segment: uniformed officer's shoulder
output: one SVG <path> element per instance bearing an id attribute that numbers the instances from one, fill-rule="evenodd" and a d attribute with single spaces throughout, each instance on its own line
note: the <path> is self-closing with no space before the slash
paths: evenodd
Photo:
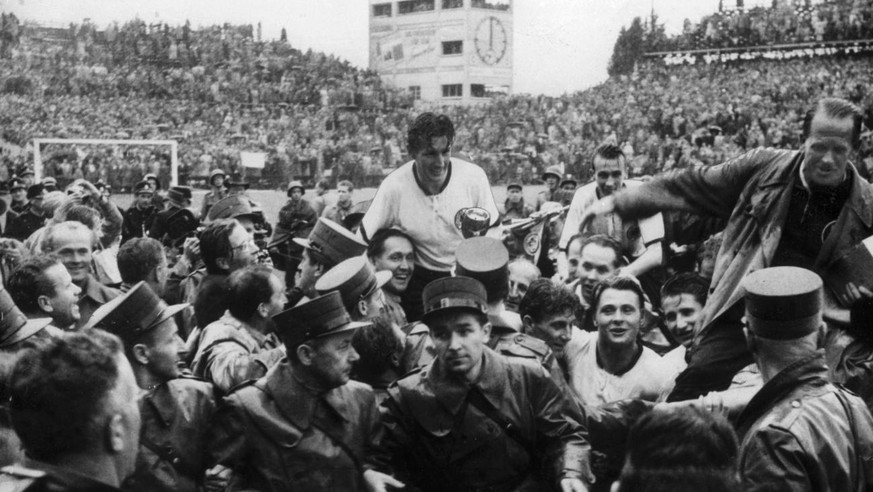
<path id="1" fill-rule="evenodd" d="M 428 366 L 418 366 L 409 371 L 400 377 L 393 383 L 389 386 L 391 387 L 405 385 L 415 384 L 427 375 Z"/>
<path id="2" fill-rule="evenodd" d="M 344 391 L 352 394 L 365 393 L 372 393 L 373 391 L 372 386 L 366 383 L 351 379 L 345 384 L 339 388 Z"/>
<path id="3" fill-rule="evenodd" d="M 507 357 L 518 357 L 541 360 L 551 355 L 551 351 L 547 344 L 541 340 L 522 333 L 517 333 L 500 341 L 495 350 Z"/>
<path id="4" fill-rule="evenodd" d="M 255 379 L 250 379 L 242 382 L 232 387 L 228 390 L 226 394 L 228 397 L 241 392 L 248 391 L 257 391 L 258 389 L 254 384 L 259 380 Z"/>
<path id="5" fill-rule="evenodd" d="M 190 374 L 184 374 L 168 382 L 168 384 L 182 391 L 194 393 L 200 393 L 210 395 L 214 393 L 214 386 L 210 381 Z"/>
<path id="6" fill-rule="evenodd" d="M 0 491 L 7 492 L 20 492 L 37 489 L 39 483 L 45 480 L 48 476 L 46 472 L 18 465 L 10 465 L 0 469 Z"/>

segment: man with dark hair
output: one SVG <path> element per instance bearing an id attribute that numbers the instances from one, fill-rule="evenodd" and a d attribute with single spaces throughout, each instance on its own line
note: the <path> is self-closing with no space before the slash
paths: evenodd
<path id="1" fill-rule="evenodd" d="M 165 252 L 160 242 L 152 238 L 139 237 L 129 240 L 120 247 L 117 254 L 117 264 L 122 280 L 121 291 L 125 292 L 138 282 L 145 281 L 156 294 L 163 296 L 166 286 L 168 275 L 168 266 Z"/>
<path id="2" fill-rule="evenodd" d="M 684 369 L 686 351 L 691 345 L 695 331 L 708 295 L 709 281 L 695 272 L 683 272 L 670 277 L 661 288 L 661 307 L 664 317 L 664 326 L 667 340 L 674 348 L 663 356 L 677 363 L 677 367 Z"/>
<path id="3" fill-rule="evenodd" d="M 359 234 L 367 241 L 377 230 L 393 227 L 403 230 L 413 239 L 415 250 L 415 266 L 410 283 L 403 297 L 403 306 L 409 321 L 418 321 L 422 312 L 421 291 L 428 282 L 437 278 L 449 276 L 454 262 L 456 248 L 465 237 L 464 232 L 456 224 L 456 219 L 468 208 L 482 208 L 491 216 L 485 225 L 497 234 L 499 215 L 485 171 L 475 164 L 451 156 L 452 145 L 455 134 L 454 126 L 448 117 L 427 112 L 418 116 L 409 128 L 407 136 L 408 151 L 413 160 L 401 166 L 384 179 L 360 225 Z"/>
<path id="4" fill-rule="evenodd" d="M 593 235 L 583 240 L 580 249 L 580 254 L 577 272 L 578 280 L 575 293 L 580 301 L 580 308 L 576 315 L 579 326 L 582 330 L 590 332 L 595 330 L 593 318 L 593 298 L 596 287 L 604 280 L 618 273 L 619 269 L 624 265 L 624 259 L 621 254 L 620 244 L 611 237 L 604 235 Z"/>
<path id="5" fill-rule="evenodd" d="M 873 483 L 873 417 L 862 400 L 848 391 L 830 383 L 822 347 L 825 335 L 822 317 L 823 293 L 821 278 L 811 271 L 791 266 L 758 269 L 741 282 L 745 300 L 744 332 L 748 347 L 763 376 L 764 385 L 747 405 L 736 424 L 742 440 L 739 463 L 742 490 L 751 492 L 777 490 L 806 491 L 868 491 Z"/>
<path id="6" fill-rule="evenodd" d="M 189 343 L 189 349 L 194 352 L 191 367 L 194 374 L 212 382 L 220 391 L 225 392 L 246 380 L 260 377 L 285 355 L 276 336 L 271 318 L 283 309 L 287 300 L 282 282 L 268 267 L 253 265 L 233 272 L 225 282 L 226 298 L 222 306 L 227 308 L 222 317 L 208 325 L 195 335 L 197 339 Z"/>
<path id="7" fill-rule="evenodd" d="M 586 429 L 581 415 L 567 400 L 542 366 L 519 359 L 499 356 L 485 346 L 490 333 L 485 288 L 478 281 L 465 277 L 449 277 L 429 283 L 423 292 L 424 322 L 430 327 L 438 357 L 428 366 L 412 372 L 390 387 L 387 401 L 385 448 L 391 453 L 397 476 L 423 491 L 463 490 L 542 490 L 552 485 L 564 492 L 583 492 L 592 480 Z M 553 459 L 542 460 L 543 455 Z"/>
<path id="8" fill-rule="evenodd" d="M 345 221 L 345 219 L 352 210 L 353 206 L 352 196 L 354 189 L 354 184 L 350 181 L 344 180 L 337 183 L 337 202 L 333 205 L 326 208 L 320 216 L 327 218 L 342 225 Z"/>
<path id="9" fill-rule="evenodd" d="M 128 210 L 123 213 L 123 221 L 121 237 L 122 244 L 133 238 L 146 237 L 150 229 L 155 216 L 157 212 L 152 204 L 152 199 L 156 191 L 152 185 L 147 181 L 142 181 L 134 185 L 134 203 Z"/>
<path id="10" fill-rule="evenodd" d="M 220 318 L 226 309 L 227 295 L 224 282 L 232 272 L 255 264 L 258 249 L 252 237 L 235 219 L 221 219 L 209 223 L 199 236 L 200 252 L 207 274 L 200 282 L 197 288 L 193 304 L 197 326 L 201 329 Z"/>
<path id="11" fill-rule="evenodd" d="M 89 330 L 82 333 L 68 333 L 49 339 L 33 348 L 23 351 L 9 378 L 10 412 L 13 426 L 23 445 L 29 460 L 24 467 L 8 467 L 0 471 L 0 488 L 11 483 L 11 490 L 54 490 L 90 492 L 118 491 L 122 481 L 134 471 L 138 447 L 141 423 L 137 400 L 138 388 L 130 365 L 124 355 L 123 347 L 117 337 L 98 330 Z"/>
<path id="12" fill-rule="evenodd" d="M 567 253 L 570 239 L 578 233 L 607 235 L 619 242 L 621 255 L 627 258 L 630 264 L 624 269 L 624 273 L 638 277 L 661 264 L 663 252 L 661 243 L 665 235 L 664 218 L 659 212 L 647 217 L 625 221 L 617 214 L 605 215 L 602 219 L 590 224 L 582 224 L 583 214 L 591 204 L 622 189 L 634 189 L 643 184 L 638 180 L 627 179 L 627 159 L 620 147 L 608 142 L 597 147 L 593 160 L 593 166 L 596 179 L 578 189 L 573 196 L 558 246 L 560 250 L 558 261 L 559 273 L 564 278 L 568 278 Z"/>
<path id="13" fill-rule="evenodd" d="M 219 485 L 233 484 L 236 488 L 268 492 L 281 490 L 322 491 L 386 490 L 386 486 L 403 487 L 402 483 L 378 471 L 385 468 L 380 443 L 382 424 L 372 389 L 365 384 L 349 380 L 350 371 L 358 356 L 351 343 L 352 334 L 366 323 L 351 321 L 343 306 L 340 293 L 331 293 L 277 314 L 274 319 L 288 356 L 270 369 L 265 376 L 240 387 L 226 397 L 218 415 L 210 447 L 213 466 L 207 473 L 207 479 Z"/>
<path id="14" fill-rule="evenodd" d="M 665 410 L 657 409 L 643 415 L 630 429 L 627 440 L 627 456 L 619 479 L 613 486 L 613 492 L 710 492 L 740 492 L 737 476 L 737 464 L 739 452 L 737 438 L 731 425 L 723 416 L 692 407 Z"/>
<path id="15" fill-rule="evenodd" d="M 7 287 L 15 303 L 29 319 L 51 317 L 53 326 L 62 330 L 68 330 L 75 326 L 80 317 L 79 307 L 77 303 L 81 290 L 73 281 L 67 270 L 56 258 L 47 256 L 38 256 L 27 259 L 17 267 L 7 281 Z"/>
<path id="16" fill-rule="evenodd" d="M 574 294 L 565 287 L 557 285 L 548 279 L 540 279 L 533 282 L 519 305 L 519 311 L 524 327 L 524 333 L 541 340 L 547 344 L 566 370 L 566 365 L 563 359 L 563 351 L 573 334 L 573 327 L 579 303 Z"/>
<path id="17" fill-rule="evenodd" d="M 184 304 L 169 306 L 143 281 L 135 284 L 125 293 L 99 309 L 89 322 L 89 327 L 98 327 L 118 336 L 123 342 L 126 356 L 132 367 L 136 381 L 143 393 L 139 400 L 142 423 L 139 454 L 135 473 L 125 482 L 125 491 L 197 491 L 202 485 L 206 454 L 206 437 L 215 409 L 215 400 L 212 386 L 208 383 L 190 378 L 183 378 L 179 369 L 179 352 L 183 346 L 173 317 L 184 308 Z"/>
<path id="18" fill-rule="evenodd" d="M 80 316 L 76 324 L 77 329 L 84 326 L 94 311 L 100 306 L 119 295 L 120 291 L 101 284 L 91 273 L 92 253 L 98 242 L 96 233 L 80 222 L 68 221 L 48 227 L 43 240 L 42 247 L 45 252 L 58 257 L 68 272 L 74 284 L 80 288 L 82 292 L 78 302 Z"/>
<path id="19" fill-rule="evenodd" d="M 389 271 L 392 275 L 391 279 L 383 286 L 386 304 L 386 317 L 401 327 L 407 326 L 407 319 L 401 304 L 401 297 L 408 287 L 414 268 L 414 248 L 412 239 L 405 233 L 397 229 L 389 228 L 380 230 L 373 234 L 367 249 L 367 255 L 376 271 Z"/>
<path id="20" fill-rule="evenodd" d="M 676 370 L 653 351 L 640 343 L 639 336 L 642 325 L 643 301 L 644 294 L 637 280 L 631 277 L 614 276 L 600 282 L 593 295 L 591 309 L 596 332 L 575 331 L 569 342 L 565 345 L 563 354 L 567 364 L 570 385 L 578 400 L 585 406 L 599 406 L 627 399 L 639 399 L 655 402 L 664 400 L 672 387 Z"/>
<path id="21" fill-rule="evenodd" d="M 352 379 L 368 384 L 373 388 L 381 412 L 385 411 L 382 404 L 388 397 L 388 387 L 406 373 L 402 365 L 404 350 L 404 334 L 394 325 L 380 318 L 369 319 L 370 325 L 360 327 L 354 334 L 351 340 L 352 345 L 360 357 L 353 366 L 351 375 Z"/>
<path id="22" fill-rule="evenodd" d="M 734 373 L 753 361 L 742 335 L 742 279 L 755 270 L 775 266 L 795 266 L 823 273 L 826 268 L 862 239 L 873 235 L 873 186 L 864 180 L 848 160 L 859 141 L 861 111 L 847 100 L 827 98 L 819 101 L 807 118 L 805 140 L 802 150 L 756 149 L 722 165 L 682 170 L 660 176 L 635 189 L 627 189 L 601 199 L 587 209 L 581 223 L 603 214 L 617 214 L 628 220 L 663 210 L 672 209 L 727 219 L 722 245 L 718 254 L 711 292 L 697 329 L 688 368 L 678 377 L 672 401 L 695 398 L 709 391 L 727 388 Z M 873 296 L 864 286 L 845 285 L 829 306 L 848 306 L 863 296 Z M 828 308 L 825 318 L 836 325 L 848 322 L 848 309 Z"/>

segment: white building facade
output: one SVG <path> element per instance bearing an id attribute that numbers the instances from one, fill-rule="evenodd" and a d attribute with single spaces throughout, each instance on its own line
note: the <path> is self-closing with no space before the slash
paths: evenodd
<path id="1" fill-rule="evenodd" d="M 512 0 L 370 0 L 370 68 L 378 72 L 387 83 L 410 92 L 415 99 L 443 104 L 470 104 L 488 101 L 493 94 L 508 94 L 512 92 L 513 16 Z"/>

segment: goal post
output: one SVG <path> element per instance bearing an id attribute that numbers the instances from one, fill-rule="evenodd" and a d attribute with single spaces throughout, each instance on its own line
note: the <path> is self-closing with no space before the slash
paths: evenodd
<path id="1" fill-rule="evenodd" d="M 51 144 L 76 145 L 114 145 L 137 146 L 170 146 L 171 168 L 171 186 L 178 186 L 178 171 L 179 167 L 178 156 L 178 142 L 175 140 L 142 140 L 120 139 L 76 139 L 54 138 L 37 138 L 33 139 L 34 161 L 34 172 L 36 180 L 41 180 L 43 176 L 43 166 L 41 152 L 42 145 Z"/>

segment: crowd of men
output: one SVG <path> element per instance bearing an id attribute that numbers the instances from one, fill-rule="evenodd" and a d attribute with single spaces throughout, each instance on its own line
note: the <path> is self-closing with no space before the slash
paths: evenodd
<path id="1" fill-rule="evenodd" d="M 1 221 L 4 288 L 0 290 L 0 466 L 0 490 L 223 490 L 616 491 L 865 490 L 873 483 L 873 383 L 870 379 L 873 284 L 834 273 L 832 266 L 873 234 L 873 188 L 849 160 L 860 144 L 862 113 L 846 99 L 825 98 L 810 108 L 803 125 L 804 142 L 800 150 L 757 149 L 718 166 L 697 166 L 661 175 L 645 183 L 628 179 L 628 158 L 615 143 L 600 144 L 592 156 L 594 179 L 581 185 L 550 169 L 543 175 L 546 188 L 531 205 L 515 192 L 498 208 L 486 172 L 453 153 L 455 126 L 447 115 L 424 112 L 408 125 L 407 150 L 412 159 L 387 176 L 370 202 L 353 203 L 354 183 L 340 181 L 335 205 L 291 182 L 274 228 L 246 192 L 247 184 L 216 169 L 199 213 L 192 210 L 192 189 L 176 185 L 163 192 L 155 175 L 134 185 L 135 202 L 122 212 L 99 186 L 79 179 L 61 192 L 50 178 L 37 183 L 30 172 L 17 177 Z"/>

